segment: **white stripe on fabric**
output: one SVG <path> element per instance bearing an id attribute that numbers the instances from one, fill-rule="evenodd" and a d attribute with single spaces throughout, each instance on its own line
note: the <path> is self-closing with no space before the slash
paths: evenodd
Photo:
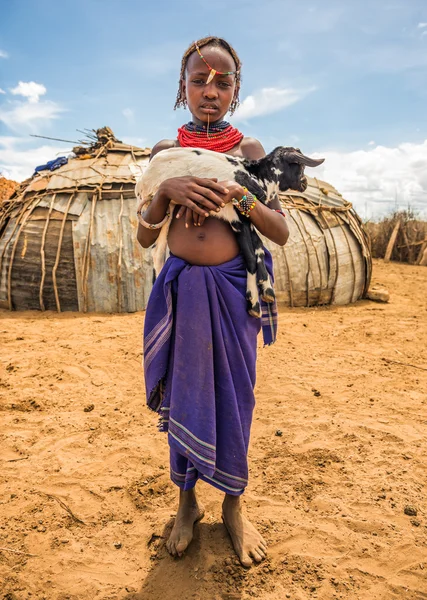
<path id="1" fill-rule="evenodd" d="M 202 461 L 208 464 L 215 466 L 215 462 L 205 458 L 194 451 L 191 447 L 186 444 L 172 432 L 169 429 L 169 434 L 185 448 L 191 452 L 193 454 Z"/>
<path id="2" fill-rule="evenodd" d="M 170 421 L 172 422 L 178 427 L 184 431 L 193 439 L 203 446 L 204 446 L 213 450 L 214 451 L 216 451 L 216 447 L 201 440 L 193 434 L 185 427 L 176 421 L 171 417 L 170 416 Z"/>
<path id="3" fill-rule="evenodd" d="M 208 477 L 207 475 L 203 474 L 202 474 L 204 478 L 205 478 L 228 490 L 236 492 L 240 492 L 245 488 L 235 488 L 226 485 L 220 481 L 212 477 Z"/>
<path id="4" fill-rule="evenodd" d="M 238 481 L 240 481 L 246 484 L 248 483 L 248 480 L 246 479 L 235 476 L 232 475 L 222 471 L 220 469 L 216 468 L 216 472 L 217 472 L 231 479 Z"/>
<path id="5" fill-rule="evenodd" d="M 168 287 L 166 302 L 167 306 L 167 310 L 166 314 L 163 318 L 152 330 L 145 338 L 145 346 L 147 349 L 151 342 L 152 338 L 156 336 L 159 331 L 169 319 L 169 318 L 172 313 L 172 295 L 170 289 Z"/>

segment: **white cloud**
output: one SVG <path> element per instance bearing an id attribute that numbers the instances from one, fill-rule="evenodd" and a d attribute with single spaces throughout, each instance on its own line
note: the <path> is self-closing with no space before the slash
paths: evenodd
<path id="1" fill-rule="evenodd" d="M 375 141 L 371 140 L 368 144 L 370 146 L 374 146 L 375 145 Z"/>
<path id="2" fill-rule="evenodd" d="M 32 148 L 24 148 L 28 143 L 28 139 L 9 136 L 0 136 L 0 172 L 6 177 L 17 181 L 21 181 L 32 175 L 35 167 L 55 158 L 61 155 L 68 155 L 72 148 L 63 146 L 51 146 L 45 145 Z"/>
<path id="3" fill-rule="evenodd" d="M 422 22 L 418 23 L 417 27 L 420 28 L 425 28 L 427 27 L 427 23 L 425 22 Z"/>
<path id="4" fill-rule="evenodd" d="M 8 59 L 7 58 L 9 57 L 8 53 L 2 50 L 0 50 L 0 58 Z"/>
<path id="5" fill-rule="evenodd" d="M 21 102 L 12 104 L 10 108 L 6 108 L 0 107 L 0 122 L 2 122 L 8 127 L 14 131 L 19 131 L 23 128 L 33 132 L 38 131 L 43 124 L 53 119 L 57 119 L 64 109 L 52 101 L 46 101 L 44 102 Z"/>
<path id="6" fill-rule="evenodd" d="M 6 92 L 2 89 L 0 87 L 0 94 L 6 94 Z"/>
<path id="7" fill-rule="evenodd" d="M 56 103 L 52 101 L 40 101 L 40 97 L 46 94 L 46 87 L 42 84 L 31 81 L 27 82 L 20 81 L 15 88 L 10 89 L 11 93 L 16 96 L 23 96 L 27 101 L 14 100 L 0 106 L 0 122 L 4 123 L 7 127 L 16 132 L 26 131 L 37 132 L 48 122 L 54 119 L 57 119 L 64 109 Z"/>
<path id="8" fill-rule="evenodd" d="M 130 121 L 133 120 L 134 116 L 134 112 L 133 110 L 129 108 L 126 108 L 122 110 L 122 113 L 125 118 Z"/>
<path id="9" fill-rule="evenodd" d="M 319 152 L 315 155 L 326 159 L 324 164 L 317 168 L 309 171 L 310 175 L 326 181 L 336 187 L 343 197 L 351 202 L 358 213 L 364 218 L 377 218 L 395 208 L 405 209 L 409 206 L 419 212 L 421 217 L 427 218 L 427 139 L 422 144 L 404 143 L 394 148 L 380 146 L 367 150 L 361 150 L 345 153 L 334 151 Z"/>
<path id="10" fill-rule="evenodd" d="M 303 90 L 304 89 L 280 88 L 272 87 L 270 88 L 263 88 L 246 97 L 239 106 L 232 118 L 233 121 L 246 121 L 252 118 L 277 112 L 297 102 L 317 88 L 313 87 Z"/>
<path id="11" fill-rule="evenodd" d="M 28 98 L 30 103 L 38 103 L 40 96 L 45 95 L 47 91 L 45 86 L 32 81 L 30 82 L 24 82 L 20 81 L 16 87 L 10 90 L 13 95 L 19 95 Z"/>

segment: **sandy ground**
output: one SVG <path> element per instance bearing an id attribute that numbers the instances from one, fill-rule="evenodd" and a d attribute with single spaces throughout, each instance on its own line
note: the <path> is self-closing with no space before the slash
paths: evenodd
<path id="1" fill-rule="evenodd" d="M 140 349 L 144 314 L 107 316 L 103 315 L 1 312 L 0 417 L 0 597 L 9 600 L 92 600 L 259 599 L 264 600 L 341 599 L 427 599 L 426 425 L 427 421 L 427 268 L 375 261 L 373 282 L 385 284 L 392 298 L 387 305 L 362 300 L 351 306 L 281 310 L 277 345 L 259 351 L 257 401 L 250 452 L 250 484 L 245 495 L 246 511 L 269 541 L 269 560 L 247 571 L 235 563 L 232 547 L 220 518 L 220 493 L 203 483 L 198 487 L 207 510 L 186 556 L 179 561 L 169 557 L 163 545 L 175 511 L 176 491 L 169 481 L 166 436 L 156 430 L 157 417 L 145 408 Z"/>

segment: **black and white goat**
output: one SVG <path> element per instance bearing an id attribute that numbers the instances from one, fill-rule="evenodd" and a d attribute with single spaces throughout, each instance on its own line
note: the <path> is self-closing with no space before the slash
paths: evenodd
<path id="1" fill-rule="evenodd" d="M 307 188 L 307 180 L 304 174 L 304 166 L 314 167 L 323 163 L 324 159 L 312 159 L 305 156 L 297 149 L 290 147 L 278 147 L 260 160 L 250 160 L 202 149 L 186 148 L 173 148 L 164 150 L 155 155 L 136 185 L 136 195 L 144 204 L 150 202 L 163 181 L 172 177 L 189 176 L 208 178 L 216 178 L 220 181 L 233 180 L 245 187 L 263 203 L 267 205 L 282 192 L 292 189 L 302 192 Z M 265 256 L 262 242 L 250 220 L 239 212 L 231 202 L 217 212 L 211 211 L 210 215 L 228 221 L 236 235 L 238 243 L 245 260 L 248 272 L 247 289 L 248 312 L 254 316 L 260 317 L 259 289 L 263 300 L 273 302 L 275 298 L 273 288 L 265 264 Z M 160 271 L 166 259 L 168 232 L 172 218 L 172 209 L 169 219 L 162 228 L 153 252 L 154 270 L 157 275 Z"/>

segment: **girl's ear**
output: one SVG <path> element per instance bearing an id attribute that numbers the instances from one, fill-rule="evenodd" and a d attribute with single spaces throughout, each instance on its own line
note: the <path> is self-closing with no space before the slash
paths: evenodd
<path id="1" fill-rule="evenodd" d="M 180 84 L 181 92 L 181 96 L 183 99 L 183 103 L 184 101 L 185 105 L 187 104 L 186 99 L 186 85 L 185 78 L 182 78 Z"/>

